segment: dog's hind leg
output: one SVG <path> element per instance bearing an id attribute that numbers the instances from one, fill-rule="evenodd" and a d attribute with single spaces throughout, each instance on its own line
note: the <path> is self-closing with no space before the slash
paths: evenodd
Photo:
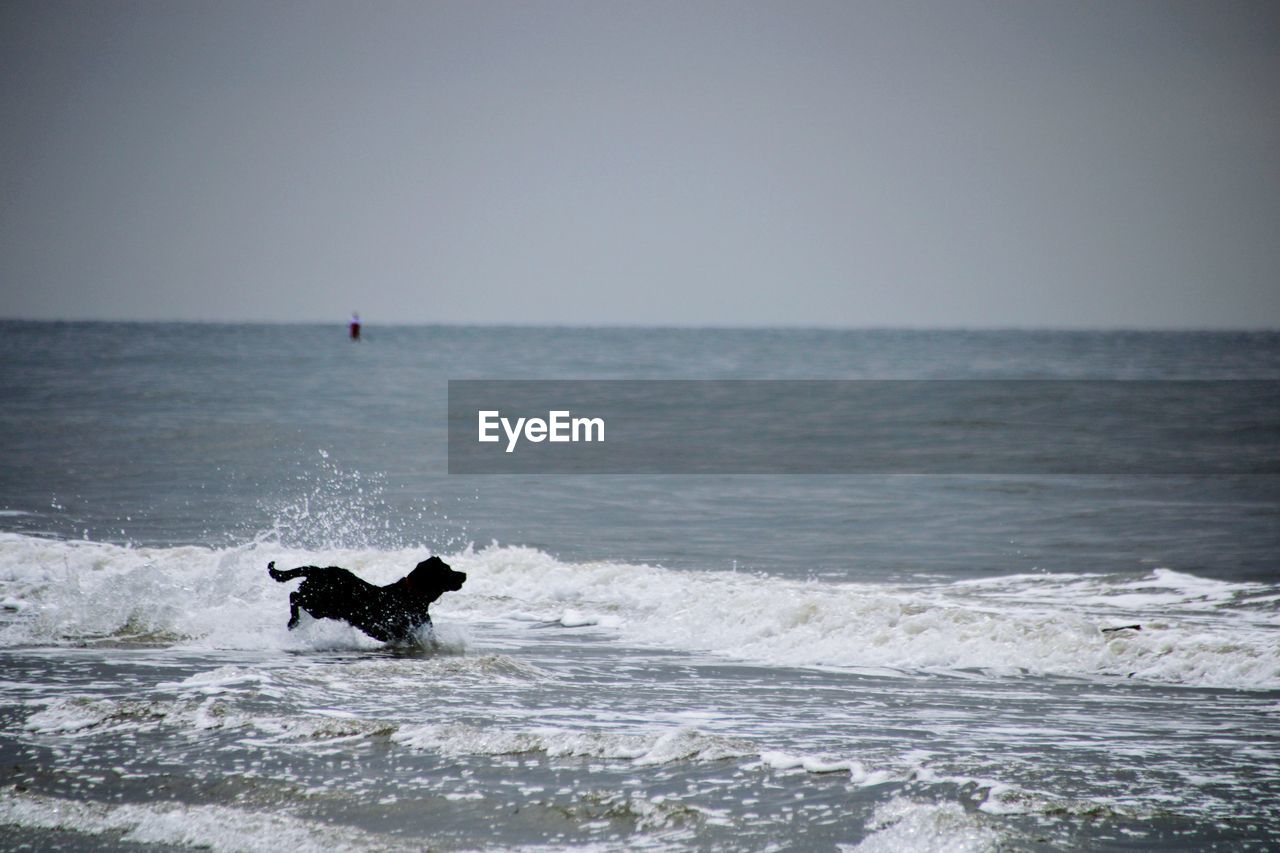
<path id="1" fill-rule="evenodd" d="M 300 597 L 296 591 L 290 594 L 290 618 L 287 624 L 287 628 L 291 630 L 297 626 L 300 620 L 300 615 L 298 597 Z"/>

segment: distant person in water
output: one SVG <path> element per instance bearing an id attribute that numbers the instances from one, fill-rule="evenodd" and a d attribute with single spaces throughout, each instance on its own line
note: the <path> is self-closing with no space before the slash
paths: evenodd
<path id="1" fill-rule="evenodd" d="M 353 312 L 349 327 L 351 341 L 357 341 L 360 339 L 361 325 L 360 319 L 358 313 Z"/>

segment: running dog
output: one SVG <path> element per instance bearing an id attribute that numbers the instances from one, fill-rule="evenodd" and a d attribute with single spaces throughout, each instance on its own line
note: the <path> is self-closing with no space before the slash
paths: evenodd
<path id="1" fill-rule="evenodd" d="M 382 642 L 404 644 L 414 642 L 421 627 L 431 625 L 427 607 L 445 592 L 459 590 L 467 578 L 465 573 L 455 571 L 439 558 L 434 556 L 419 563 L 410 574 L 391 584 L 378 586 L 363 580 L 344 568 L 307 566 L 286 570 L 277 570 L 273 561 L 267 566 L 270 576 L 281 583 L 303 576 L 303 582 L 290 596 L 290 615 L 288 629 L 298 626 L 301 609 L 318 619 L 334 619 L 346 621 L 369 636 Z"/>

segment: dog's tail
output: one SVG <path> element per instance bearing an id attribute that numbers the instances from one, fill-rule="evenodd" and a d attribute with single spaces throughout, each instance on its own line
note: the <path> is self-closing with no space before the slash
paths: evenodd
<path id="1" fill-rule="evenodd" d="M 305 567 L 288 570 L 276 570 L 274 560 L 268 564 L 268 571 L 271 577 L 279 582 L 285 582 L 307 574 L 308 570 L 312 567 Z"/>

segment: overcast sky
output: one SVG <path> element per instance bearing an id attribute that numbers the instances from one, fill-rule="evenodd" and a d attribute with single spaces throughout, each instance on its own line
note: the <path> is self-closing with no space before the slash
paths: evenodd
<path id="1" fill-rule="evenodd" d="M 4 2 L 0 7 L 0 317 L 302 321 L 342 321 L 357 308 L 368 323 L 452 323 L 1040 327 L 1280 327 L 1280 4 L 1272 1 L 996 2 L 640 2 Z"/>

